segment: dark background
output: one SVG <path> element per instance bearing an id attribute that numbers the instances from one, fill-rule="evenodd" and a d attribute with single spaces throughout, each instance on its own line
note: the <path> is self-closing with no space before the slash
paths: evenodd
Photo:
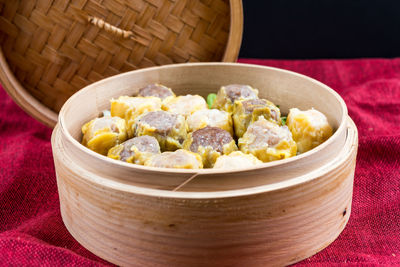
<path id="1" fill-rule="evenodd" d="M 302 59 L 325 58 L 400 57 L 400 0 L 394 1 L 385 0 L 381 1 L 355 0 L 243 0 L 244 16 L 244 31 L 240 57 L 257 58 Z"/>

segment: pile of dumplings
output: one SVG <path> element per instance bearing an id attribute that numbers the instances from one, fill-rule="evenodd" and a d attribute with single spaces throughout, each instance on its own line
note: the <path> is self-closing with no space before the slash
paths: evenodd
<path id="1" fill-rule="evenodd" d="M 130 163 L 154 167 L 196 169 L 207 168 L 230 169 L 251 167 L 263 163 L 288 158 L 307 151 L 321 144 L 331 136 L 333 131 L 325 115 L 314 109 L 303 111 L 296 108 L 291 108 L 287 117 L 283 117 L 278 106 L 268 100 L 258 98 L 258 90 L 248 85 L 234 84 L 222 86 L 216 95 L 212 93 L 207 100 L 198 95 L 189 95 L 176 96 L 170 88 L 160 84 L 151 84 L 139 89 L 137 96 L 122 96 L 110 100 L 110 110 L 100 117 L 87 122 L 82 128 L 82 144 L 96 152 L 114 159 Z"/>

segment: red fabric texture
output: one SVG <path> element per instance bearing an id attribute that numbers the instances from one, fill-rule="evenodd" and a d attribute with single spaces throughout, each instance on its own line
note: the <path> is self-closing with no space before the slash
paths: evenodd
<path id="1" fill-rule="evenodd" d="M 352 212 L 348 225 L 336 241 L 316 255 L 297 264 L 315 266 L 340 265 L 400 265 L 400 97 L 400 59 L 328 60 L 265 60 L 241 59 L 239 62 L 273 66 L 298 72 L 314 78 L 330 86 L 342 96 L 348 105 L 349 113 L 357 125 L 359 132 L 359 148 L 355 176 Z M 7 95 L 4 90 L 0 90 L 0 265 L 57 266 L 100 266 L 109 264 L 88 251 L 72 238 L 64 226 L 60 215 L 58 195 L 50 141 L 51 130 L 33 119 L 19 108 Z"/>

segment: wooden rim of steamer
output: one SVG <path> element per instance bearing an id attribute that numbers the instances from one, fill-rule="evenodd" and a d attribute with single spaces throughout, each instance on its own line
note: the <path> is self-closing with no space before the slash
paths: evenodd
<path id="1" fill-rule="evenodd" d="M 66 103 L 60 113 L 59 122 L 60 131 L 65 138 L 65 143 L 63 147 L 58 146 L 68 154 L 80 155 L 90 162 L 96 162 L 96 165 L 101 164 L 105 164 L 111 168 L 116 168 L 146 173 L 151 173 L 156 176 L 157 173 L 181 176 L 187 177 L 181 181 L 182 183 L 194 176 L 205 176 L 222 174 L 225 175 L 252 172 L 260 170 L 282 168 L 296 164 L 299 166 L 312 160 L 318 161 L 320 156 L 327 150 L 334 149 L 334 153 L 338 153 L 343 148 L 335 146 L 340 146 L 344 145 L 348 123 L 347 108 L 343 100 L 336 92 L 327 86 L 309 77 L 289 71 L 270 67 L 266 67 L 248 64 L 228 63 L 191 63 L 189 64 L 179 64 L 150 68 L 134 71 L 135 75 L 141 75 L 144 73 L 151 73 L 155 71 L 174 71 L 175 68 L 205 68 L 209 67 L 242 69 L 243 68 L 250 68 L 256 70 L 267 70 L 292 76 L 316 84 L 329 92 L 330 96 L 335 99 L 342 109 L 340 124 L 333 135 L 325 142 L 312 150 L 298 156 L 282 160 L 262 164 L 254 167 L 241 169 L 229 170 L 207 169 L 196 170 L 186 169 L 172 169 L 148 167 L 121 162 L 100 155 L 81 145 L 71 134 L 67 129 L 71 122 L 66 122 L 66 114 L 74 109 L 72 104 L 86 97 L 91 91 L 98 95 L 96 88 L 101 88 L 114 81 L 121 81 L 117 79 L 126 79 L 134 72 L 122 74 L 115 77 L 111 77 L 91 85 L 71 97 Z M 338 143 L 339 138 L 344 140 Z M 175 188 L 182 184 L 178 183 Z M 321 166 L 313 165 L 315 168 Z M 68 146 L 68 151 L 64 148 Z M 322 164 L 321 162 L 314 164 Z M 109 168 L 105 166 L 104 169 Z M 332 155 L 331 158 L 336 155 Z"/>
<path id="2" fill-rule="evenodd" d="M 97 184 L 101 184 L 106 187 L 118 191 L 157 197 L 164 197 L 200 199 L 207 199 L 243 196 L 280 190 L 290 187 L 299 185 L 303 183 L 309 182 L 325 174 L 333 171 L 337 167 L 342 165 L 357 152 L 358 144 L 358 134 L 356 126 L 349 116 L 346 121 L 346 141 L 340 152 L 335 160 L 318 168 L 313 171 L 293 178 L 278 182 L 259 186 L 231 190 L 227 190 L 206 192 L 199 192 L 172 190 L 162 190 L 133 185 L 119 181 L 112 180 L 99 176 L 93 177 L 90 173 L 68 157 L 62 156 L 66 160 L 71 168 L 75 168 L 77 172 L 82 178 Z M 57 125 L 52 137 L 53 149 L 55 147 L 61 150 L 65 153 L 65 149 L 60 147 L 60 140 L 54 139 L 58 137 L 61 126 Z M 244 172 L 250 169 L 243 169 L 241 170 L 234 170 L 229 172 Z M 213 170 L 204 170 L 204 174 L 212 174 Z M 269 163 L 265 163 L 258 168 L 267 168 Z M 154 170 L 155 172 L 160 171 L 161 168 L 149 168 Z M 200 173 L 196 173 L 190 175 L 189 180 L 194 176 L 196 176 Z M 178 189 L 180 189 L 187 184 L 183 183 Z M 161 170 L 165 173 L 165 168 Z"/>

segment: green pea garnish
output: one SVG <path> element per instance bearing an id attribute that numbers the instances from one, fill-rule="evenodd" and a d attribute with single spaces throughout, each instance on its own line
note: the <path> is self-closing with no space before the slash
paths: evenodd
<path id="1" fill-rule="evenodd" d="M 282 125 L 286 125 L 287 118 L 288 117 L 284 116 L 282 118 L 281 116 L 281 121 Z"/>
<path id="2" fill-rule="evenodd" d="M 209 109 L 211 109 L 214 102 L 217 96 L 215 93 L 212 93 L 208 95 L 207 98 L 207 102 Z"/>

